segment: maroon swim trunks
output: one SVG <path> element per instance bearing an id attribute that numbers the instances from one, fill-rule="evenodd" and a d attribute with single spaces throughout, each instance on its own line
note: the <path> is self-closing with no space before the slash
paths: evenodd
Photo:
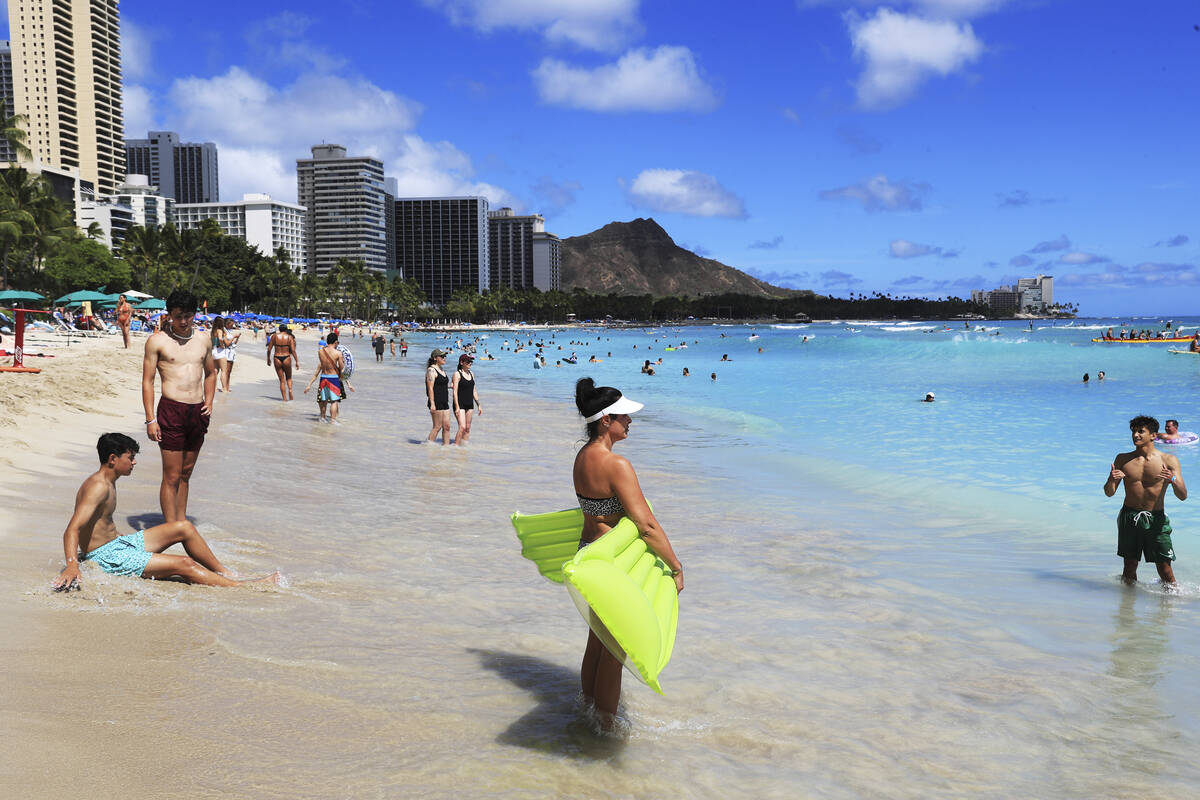
<path id="1" fill-rule="evenodd" d="M 190 404 L 178 402 L 164 396 L 160 398 L 156 414 L 161 433 L 160 449 L 171 451 L 198 451 L 202 445 L 209 426 L 210 417 L 201 413 L 203 403 Z"/>

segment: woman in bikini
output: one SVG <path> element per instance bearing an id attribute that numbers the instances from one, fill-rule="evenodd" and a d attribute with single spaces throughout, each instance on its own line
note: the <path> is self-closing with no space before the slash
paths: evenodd
<path id="1" fill-rule="evenodd" d="M 293 399 L 293 391 L 292 378 L 293 367 L 299 368 L 296 342 L 286 325 L 281 325 L 277 332 L 267 338 L 267 364 L 273 364 L 279 380 L 282 401 L 289 401 Z"/>
<path id="2" fill-rule="evenodd" d="M 132 306 L 128 301 L 125 295 L 120 295 L 116 311 L 117 315 L 117 323 L 122 335 L 125 349 L 129 349 L 132 310 Z"/>
<path id="3" fill-rule="evenodd" d="M 677 590 L 682 591 L 684 586 L 681 563 L 645 499 L 630 461 L 613 453 L 613 446 L 628 437 L 632 415 L 644 406 L 625 397 L 613 387 L 596 387 L 592 378 L 583 378 L 576 384 L 576 405 L 585 422 L 588 440 L 576 456 L 573 469 L 573 483 L 584 519 L 580 543 L 581 548 L 608 532 L 624 517 L 629 517 L 635 524 L 650 550 L 661 558 L 673 571 Z M 607 730 L 614 728 L 621 687 L 622 663 L 607 650 L 595 634 L 590 631 L 580 672 L 584 700 L 593 706 L 601 726 Z"/>

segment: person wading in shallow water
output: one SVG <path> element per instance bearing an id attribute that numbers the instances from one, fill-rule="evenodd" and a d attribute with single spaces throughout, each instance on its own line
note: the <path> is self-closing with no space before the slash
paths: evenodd
<path id="1" fill-rule="evenodd" d="M 293 368 L 299 369 L 298 358 L 298 351 L 295 338 L 286 325 L 281 325 L 278 331 L 267 339 L 267 364 L 273 364 L 279 380 L 282 401 L 289 401 L 293 399 Z"/>
<path id="2" fill-rule="evenodd" d="M 1109 477 L 1102 488 L 1107 497 L 1112 497 L 1123 482 L 1125 489 L 1124 504 L 1118 516 L 1118 554 L 1124 561 L 1122 579 L 1129 584 L 1135 583 L 1138 565 L 1143 555 L 1146 562 L 1155 563 L 1160 577 L 1164 584 L 1174 587 L 1175 583 L 1171 562 L 1175 559 L 1171 537 L 1172 528 L 1163 508 L 1168 485 L 1179 500 L 1186 500 L 1188 495 L 1177 457 L 1156 449 L 1154 444 L 1159 425 L 1155 418 L 1139 415 L 1129 422 L 1134 451 L 1117 455 L 1111 464 Z"/>
<path id="3" fill-rule="evenodd" d="M 579 547 L 583 547 L 604 535 L 626 516 L 635 523 L 648 548 L 672 569 L 677 591 L 684 590 L 683 569 L 665 533 L 650 509 L 630 461 L 612 452 L 614 445 L 628 437 L 633 415 L 644 405 L 630 400 L 613 387 L 596 387 L 592 378 L 582 378 L 576 385 L 576 405 L 586 424 L 587 442 L 577 455 L 573 466 L 573 483 L 584 519 Z M 582 695 L 587 703 L 593 704 L 602 728 L 614 728 L 621 688 L 622 663 L 606 649 L 594 632 L 590 631 L 581 668 Z"/>

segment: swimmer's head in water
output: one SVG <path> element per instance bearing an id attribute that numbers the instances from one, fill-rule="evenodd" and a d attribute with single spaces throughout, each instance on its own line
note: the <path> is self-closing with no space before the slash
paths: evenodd
<path id="1" fill-rule="evenodd" d="M 1139 415 L 1129 421 L 1129 427 L 1132 432 L 1140 428 L 1144 428 L 1151 433 L 1157 433 L 1159 430 L 1159 423 L 1156 418 L 1143 415 Z"/>

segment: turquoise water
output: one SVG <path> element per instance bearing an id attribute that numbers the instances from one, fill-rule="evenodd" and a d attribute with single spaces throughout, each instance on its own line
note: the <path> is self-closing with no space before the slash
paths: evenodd
<path id="1" fill-rule="evenodd" d="M 1100 492 L 1113 455 L 1129 448 L 1127 420 L 1139 412 L 1180 418 L 1183 430 L 1200 430 L 1195 404 L 1200 358 L 1167 354 L 1165 345 L 1093 345 L 1087 340 L 1114 321 L 1082 321 L 1066 326 L 1007 324 L 966 332 L 958 325 L 845 323 L 798 326 L 705 326 L 648 330 L 529 332 L 521 337 L 547 342 L 549 368 L 533 370 L 531 352 L 512 354 L 515 333 L 490 332 L 480 343 L 499 357 L 475 366 L 484 411 L 466 448 L 420 445 L 429 430 L 422 375 L 428 350 L 466 337 L 417 334 L 408 358 L 374 362 L 365 339 L 350 340 L 359 367 L 338 427 L 317 424 L 311 395 L 284 405 L 271 384 L 243 385 L 218 398 L 212 428 L 193 481 L 190 511 L 222 560 L 247 574 L 282 568 L 291 585 L 276 592 L 216 592 L 92 575 L 70 612 L 128 615 L 127 636 L 147 625 L 174 625 L 202 643 L 164 658 L 161 670 L 186 669 L 171 696 L 189 709 L 187 723 L 157 713 L 157 691 L 104 711 L 103 724 L 127 724 L 163 742 L 193 741 L 219 769 L 184 772 L 201 796 L 653 797 L 1131 797 L 1193 794 L 1200 779 L 1200 690 L 1193 679 L 1200 648 L 1200 528 L 1193 502 L 1166 501 L 1175 526 L 1179 593 L 1165 593 L 1145 565 L 1137 588 L 1120 585 L 1114 520 L 1121 502 Z M 687 569 L 676 648 L 659 696 L 627 676 L 623 696 L 624 734 L 616 740 L 594 735 L 574 704 L 585 629 L 566 592 L 522 560 L 507 515 L 561 509 L 574 502 L 569 470 L 584 429 L 571 401 L 574 381 L 586 373 L 646 403 L 621 445 Z M 136 526 L 157 503 L 158 456 L 148 447 L 134 476 L 121 482 L 123 520 Z M 266 709 L 260 737 L 228 736 L 228 710 Z M 1196 446 L 1178 449 L 1185 477 L 1196 483 Z M 582 363 L 555 368 L 560 345 Z M 661 358 L 656 376 L 639 373 L 643 360 Z"/>
<path id="2" fill-rule="evenodd" d="M 752 449 L 740 467 L 746 480 L 772 480 L 755 469 L 767 452 L 806 470 L 821 462 L 811 480 L 849 484 L 895 503 L 922 508 L 932 501 L 960 512 L 980 513 L 977 497 L 1002 496 L 1001 518 L 1018 512 L 1076 530 L 1111 516 L 1097 492 L 1113 454 L 1129 449 L 1127 420 L 1138 413 L 1181 420 L 1181 430 L 1200 430 L 1200 416 L 1193 399 L 1200 388 L 1200 358 L 1166 353 L 1186 345 L 1104 345 L 1088 341 L 1120 320 L 1081 320 L 1053 325 L 1047 321 L 974 324 L 967 332 L 961 323 L 858 322 L 804 325 L 688 327 L 602 333 L 600 341 L 561 331 L 545 351 L 551 368 L 535 371 L 522 353 L 476 367 L 499 387 L 523 392 L 528 385 L 545 397 L 569 398 L 573 382 L 584 373 L 647 402 L 646 420 L 696 431 L 700 442 L 721 448 L 713 468 L 728 468 L 739 459 L 730 442 Z M 1200 448 L 1176 447 L 1186 474 Z M 556 357 L 575 351 L 581 357 L 579 365 L 553 368 Z M 645 358 L 664 359 L 653 377 L 637 372 Z M 1195 332 L 1196 319 L 1175 320 L 1176 330 Z M 494 351 L 507 337 L 494 333 L 482 343 Z M 937 395 L 933 405 L 919 402 L 929 390 Z M 1156 321 L 1138 320 L 1138 327 L 1160 327 Z M 1196 519 L 1180 506 L 1181 521 Z M 663 352 L 685 341 L 687 350 Z M 583 363 L 593 353 L 605 363 Z"/>

